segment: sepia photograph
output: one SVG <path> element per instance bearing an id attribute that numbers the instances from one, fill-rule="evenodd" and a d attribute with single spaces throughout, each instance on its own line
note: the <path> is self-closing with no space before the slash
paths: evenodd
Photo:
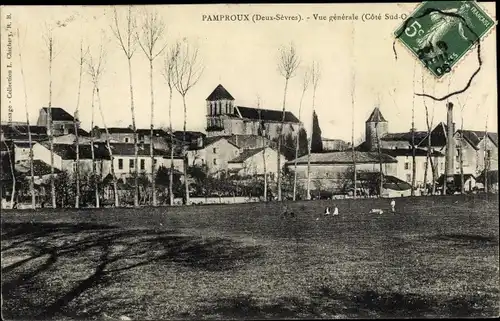
<path id="1" fill-rule="evenodd" d="M 500 318 L 498 159 L 498 85 L 495 1 L 428 1 L 416 2 L 293 4 L 59 5 L 34 6 L 0 5 L 1 188 L 1 315 L 4 320 L 112 320 L 483 318 Z"/>

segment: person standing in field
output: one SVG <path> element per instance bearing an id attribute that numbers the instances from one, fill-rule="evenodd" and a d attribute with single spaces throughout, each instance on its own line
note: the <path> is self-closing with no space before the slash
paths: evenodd
<path id="1" fill-rule="evenodd" d="M 393 198 L 390 203 L 391 207 L 391 210 L 394 214 L 395 210 L 395 201 Z"/>
<path id="2" fill-rule="evenodd" d="M 338 207 L 335 205 L 334 207 L 333 216 L 335 216 L 339 215 Z"/>

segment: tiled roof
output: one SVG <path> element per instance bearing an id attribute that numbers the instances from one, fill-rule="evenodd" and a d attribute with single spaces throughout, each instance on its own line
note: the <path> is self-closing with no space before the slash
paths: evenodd
<path id="1" fill-rule="evenodd" d="M 221 99 L 234 100 L 234 99 L 228 91 L 220 84 L 214 89 L 214 90 L 207 98 L 206 100 L 210 101 L 221 100 Z"/>
<path id="2" fill-rule="evenodd" d="M 6 140 L 7 139 L 23 139 L 28 140 L 28 126 L 20 124 L 14 125 L 9 125 L 1 124 L 1 130 Z M 29 129 L 33 140 L 47 139 L 47 130 L 45 126 L 38 126 L 30 125 Z"/>
<path id="3" fill-rule="evenodd" d="M 383 141 L 406 141 L 410 143 L 412 142 L 412 132 L 410 131 L 411 132 L 395 133 L 389 133 L 380 138 Z M 419 142 L 427 136 L 427 131 L 415 131 L 414 134 L 415 143 L 417 146 Z"/>
<path id="4" fill-rule="evenodd" d="M 387 122 L 381 113 L 379 107 L 375 107 L 371 114 L 367 120 L 366 122 Z"/>
<path id="5" fill-rule="evenodd" d="M 430 135 L 431 142 L 431 146 L 434 147 L 441 147 L 446 146 L 447 138 L 446 140 L 447 132 L 447 127 L 445 123 L 444 122 L 440 122 L 431 132 L 431 137 Z M 422 139 L 419 143 L 419 146 L 423 147 L 427 147 L 428 141 L 428 137 L 426 134 L 426 137 Z"/>
<path id="6" fill-rule="evenodd" d="M 76 146 L 67 144 L 54 144 L 54 152 L 59 155 L 63 159 L 76 159 Z M 93 146 L 95 159 L 110 159 L 109 152 L 105 143 L 99 142 L 94 142 Z M 92 152 L 90 144 L 79 144 L 79 159 L 92 159 Z"/>
<path id="7" fill-rule="evenodd" d="M 387 189 L 403 191 L 401 190 L 407 190 L 411 189 L 411 185 L 408 183 L 396 177 L 389 175 L 383 175 L 383 187 Z M 380 172 L 360 172 L 356 174 L 359 181 L 365 181 L 374 183 L 378 184 L 380 181 Z"/>
<path id="8" fill-rule="evenodd" d="M 254 149 L 247 149 L 240 153 L 240 155 L 228 162 L 231 163 L 242 163 L 249 158 L 255 155 L 264 150 L 264 148 L 258 148 Z"/>
<path id="9" fill-rule="evenodd" d="M 51 107 L 52 116 L 52 120 L 55 121 L 74 121 L 74 117 L 67 112 L 62 108 L 58 107 Z M 47 113 L 48 113 L 49 108 L 47 107 L 43 107 L 42 109 Z"/>
<path id="10" fill-rule="evenodd" d="M 126 143 L 110 143 L 113 156 L 134 156 L 135 151 L 134 148 L 134 144 Z M 138 156 L 150 156 L 150 144 L 138 144 Z M 168 151 L 158 150 L 160 149 L 154 149 L 154 156 L 168 156 L 170 155 Z"/>
<path id="11" fill-rule="evenodd" d="M 282 122 L 283 114 L 282 110 L 277 110 L 257 108 L 240 106 L 236 106 L 234 113 L 236 116 L 242 115 L 240 117 L 254 120 L 273 121 L 278 122 Z M 300 123 L 296 116 L 290 111 L 285 111 L 285 122 Z"/>
<path id="12" fill-rule="evenodd" d="M 414 154 L 411 148 L 404 149 L 398 148 L 395 149 L 381 149 L 381 153 L 383 153 L 394 157 L 401 156 L 406 156 L 410 157 Z M 427 155 L 427 150 L 420 148 L 415 148 L 415 156 L 418 157 L 426 157 Z M 446 156 L 444 154 L 437 151 L 431 152 L 431 156 L 436 157 L 442 157 Z"/>
<path id="13" fill-rule="evenodd" d="M 353 162 L 352 151 L 341 151 L 337 152 L 317 153 L 310 155 L 310 164 L 352 164 Z M 364 152 L 356 151 L 355 153 L 356 163 L 379 163 L 379 157 L 378 153 L 374 152 Z M 395 163 L 398 161 L 390 155 L 380 154 L 380 160 L 384 163 Z M 297 161 L 298 164 L 307 164 L 307 155 L 298 158 Z M 293 160 L 286 163 L 288 164 L 293 164 L 296 162 Z"/>
<path id="14" fill-rule="evenodd" d="M 462 130 L 457 130 L 458 135 L 462 134 L 465 140 L 467 140 L 472 146 L 477 147 L 478 147 L 478 145 L 484 137 L 485 136 L 485 132 L 484 131 Z M 498 134 L 493 132 L 487 132 L 488 137 L 492 140 L 495 145 L 498 146 Z"/>

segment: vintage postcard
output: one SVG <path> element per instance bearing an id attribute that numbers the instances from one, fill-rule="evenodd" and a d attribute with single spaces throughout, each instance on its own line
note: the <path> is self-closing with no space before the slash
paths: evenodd
<path id="1" fill-rule="evenodd" d="M 499 317 L 498 100 L 495 2 L 459 1 L 427 1 L 411 3 L 138 5 L 107 6 L 0 6 L 1 188 L 2 317 L 7 320 L 121 320 L 375 318 Z"/>

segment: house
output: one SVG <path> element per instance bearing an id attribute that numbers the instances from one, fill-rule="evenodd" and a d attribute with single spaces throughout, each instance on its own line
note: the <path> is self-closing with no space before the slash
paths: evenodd
<path id="1" fill-rule="evenodd" d="M 397 168 L 395 176 L 399 179 L 408 183 L 412 183 L 413 168 L 412 170 L 413 162 L 413 151 L 411 147 L 406 148 L 381 149 L 382 153 L 392 156 L 397 160 Z M 433 179 L 433 175 L 431 163 L 428 163 L 427 150 L 419 148 L 415 148 L 415 165 L 416 169 L 415 174 L 415 183 L 417 188 L 424 188 L 423 182 L 426 177 L 426 183 L 431 183 Z M 437 151 L 431 151 L 430 155 L 432 158 L 432 165 L 435 166 L 435 177 L 439 177 L 443 173 L 444 169 L 445 155 Z"/>
<path id="2" fill-rule="evenodd" d="M 47 142 L 42 143 L 36 142 L 32 142 L 33 158 L 35 160 L 39 160 L 44 163 L 50 166 L 51 162 L 51 153 Z M 29 161 L 30 157 L 30 147 L 29 142 L 22 141 L 18 142 L 14 141 L 13 145 L 14 157 L 16 163 L 20 161 Z M 54 152 L 53 159 L 54 168 L 58 170 L 62 170 L 62 158 Z"/>
<path id="3" fill-rule="evenodd" d="M 240 106 L 236 105 L 233 97 L 220 83 L 206 99 L 207 136 L 250 135 L 263 135 L 272 140 L 277 138 L 281 125 L 283 114 L 281 110 L 277 110 L 260 108 Z M 284 119 L 283 134 L 285 135 L 290 134 L 294 135 L 298 134 L 301 124 L 292 112 L 286 111 Z"/>
<path id="4" fill-rule="evenodd" d="M 353 151 L 339 151 L 337 152 L 318 153 L 310 155 L 310 176 L 311 188 L 322 189 L 332 189 L 340 192 L 353 178 Z M 386 175 L 396 175 L 397 169 L 397 161 L 394 157 L 384 154 L 379 154 L 375 152 L 367 152 L 355 151 L 354 155 L 356 159 L 356 169 L 357 173 L 368 172 L 380 172 L 380 163 L 382 163 L 382 172 Z M 300 184 L 305 187 L 307 183 L 308 155 L 297 158 L 297 177 Z M 285 166 L 291 171 L 295 171 L 295 160 L 286 162 Z"/>
<path id="5" fill-rule="evenodd" d="M 478 175 L 485 169 L 485 161 L 488 161 L 488 170 L 493 170 L 498 169 L 498 137 L 497 133 L 480 131 L 466 130 L 457 130 L 454 135 L 456 149 L 455 154 L 455 173 L 460 173 L 460 152 L 462 152 L 462 162 L 463 172 Z"/>
<path id="6" fill-rule="evenodd" d="M 365 141 L 354 149 L 365 152 L 372 151 L 378 151 L 378 141 L 380 141 L 380 152 L 394 157 L 397 161 L 397 169 L 395 176 L 399 179 L 409 183 L 412 183 L 413 168 L 413 145 L 415 150 L 415 179 L 416 187 L 423 188 L 424 178 L 427 177 L 427 182 L 432 182 L 433 177 L 432 168 L 428 163 L 427 146 L 427 139 L 428 133 L 425 131 L 410 130 L 409 132 L 393 133 L 388 133 L 388 122 L 381 113 L 380 108 L 375 107 L 365 124 Z M 446 139 L 442 138 L 446 136 L 446 125 L 440 123 L 431 133 L 431 149 L 430 154 L 432 158 L 432 163 L 436 172 L 434 177 L 439 177 L 444 171 L 445 156 L 444 153 L 446 143 Z"/>
<path id="7" fill-rule="evenodd" d="M 323 151 L 342 151 L 346 150 L 351 147 L 350 143 L 348 143 L 340 139 L 331 139 L 322 137 L 322 143 Z"/>
<path id="8" fill-rule="evenodd" d="M 229 170 L 228 169 L 228 162 L 236 157 L 240 155 L 240 148 L 225 137 L 221 136 L 216 136 L 214 137 L 207 137 L 203 142 L 203 146 L 199 147 L 192 147 L 187 153 L 188 162 L 189 166 L 206 166 L 209 174 L 214 174 Z"/>
<path id="9" fill-rule="evenodd" d="M 104 177 L 110 170 L 111 163 L 110 162 L 111 158 L 109 152 L 105 143 L 95 141 L 93 145 L 80 143 L 78 147 L 79 161 L 79 171 L 81 176 L 90 175 L 93 171 L 93 163 L 95 163 L 96 173 Z M 74 175 L 76 168 L 76 164 L 77 154 L 76 145 L 73 145 L 61 143 L 62 144 L 54 144 L 54 152 L 62 158 L 62 169 L 72 175 Z M 92 148 L 93 150 L 93 158 L 92 155 Z"/>
<path id="10" fill-rule="evenodd" d="M 44 126 L 48 131 L 49 121 L 49 110 L 51 111 L 51 115 L 53 130 L 53 136 L 67 135 L 69 133 L 74 132 L 75 122 L 75 118 L 67 112 L 62 108 L 58 107 L 54 107 L 48 108 L 49 107 L 44 107 L 40 109 L 38 118 L 37 123 L 38 126 Z M 78 120 L 76 120 L 78 129 L 81 126 Z"/>
<path id="11" fill-rule="evenodd" d="M 140 144 L 138 152 L 138 164 L 135 164 L 135 154 L 134 145 L 129 143 L 111 143 L 112 154 L 114 170 L 116 177 L 126 179 L 131 177 L 135 171 L 135 166 L 139 166 L 138 172 L 145 175 L 150 178 L 151 172 L 151 165 L 152 167 L 150 152 L 150 144 Z M 157 170 L 161 165 L 169 169 L 172 163 L 170 157 L 170 153 L 164 150 L 154 149 L 154 165 Z M 174 169 L 180 172 L 183 172 L 184 160 L 177 152 L 174 156 L 173 165 Z"/>
<path id="12" fill-rule="evenodd" d="M 92 131 L 92 135 L 99 141 L 106 141 L 107 133 L 108 133 L 110 138 L 110 142 L 117 143 L 127 143 L 134 144 L 134 133 L 132 126 L 124 127 L 108 127 L 106 133 L 106 129 L 95 126 Z M 154 148 L 162 150 L 168 150 L 170 145 L 169 143 L 170 139 L 170 134 L 166 131 L 162 129 L 153 129 L 153 144 Z M 151 140 L 151 129 L 136 129 L 137 139 L 138 144 L 150 144 Z"/>
<path id="13" fill-rule="evenodd" d="M 272 176 L 277 175 L 277 165 L 278 151 L 270 146 L 251 149 L 244 150 L 235 158 L 228 162 L 228 171 L 241 177 L 260 175 L 264 175 L 264 173 L 270 173 Z M 280 155 L 281 160 L 280 163 L 282 167 L 286 163 L 286 159 L 284 155 Z"/>

